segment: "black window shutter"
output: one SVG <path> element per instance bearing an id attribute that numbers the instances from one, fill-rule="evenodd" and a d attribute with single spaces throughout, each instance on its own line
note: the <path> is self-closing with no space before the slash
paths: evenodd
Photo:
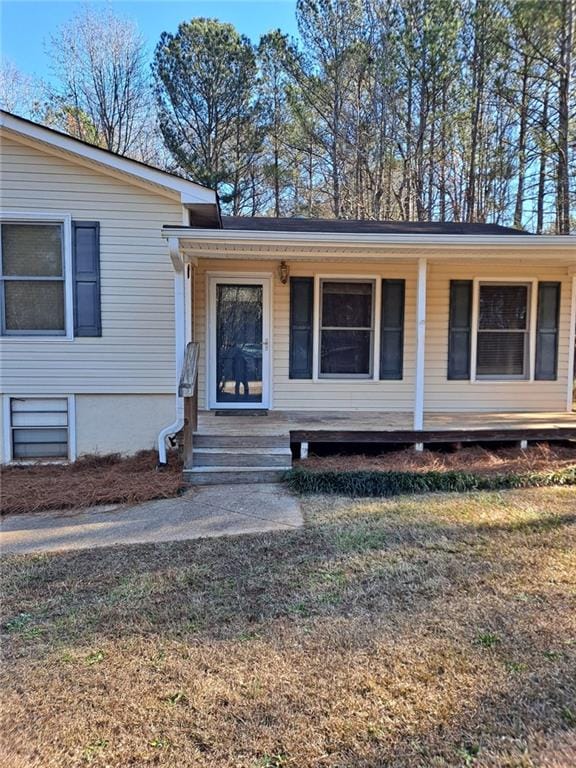
<path id="1" fill-rule="evenodd" d="M 314 292 L 314 279 L 310 277 L 291 277 L 290 282 L 290 323 L 289 378 L 294 379 L 312 379 L 313 351 L 313 314 Z"/>
<path id="2" fill-rule="evenodd" d="M 403 375 L 404 324 L 405 304 L 405 279 L 382 279 L 382 288 L 381 332 L 380 345 L 380 380 L 401 380 Z"/>
<path id="3" fill-rule="evenodd" d="M 451 280 L 450 287 L 449 327 L 448 352 L 448 368 L 447 379 L 452 380 L 470 380 L 471 340 L 473 281 L 469 280 Z"/>
<path id="4" fill-rule="evenodd" d="M 99 222 L 72 221 L 72 235 L 74 294 L 74 335 L 80 337 L 98 337 L 102 335 L 101 326 L 99 227 Z"/>
<path id="5" fill-rule="evenodd" d="M 536 341 L 535 380 L 557 380 L 558 349 L 558 334 L 561 286 L 560 282 L 538 282 L 538 299 Z"/>

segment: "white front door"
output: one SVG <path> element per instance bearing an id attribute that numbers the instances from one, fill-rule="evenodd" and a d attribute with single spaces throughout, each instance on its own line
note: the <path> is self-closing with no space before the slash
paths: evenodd
<path id="1" fill-rule="evenodd" d="M 226 409 L 268 408 L 270 393 L 270 278 L 262 277 L 215 276 L 209 279 L 209 362 L 208 381 L 209 393 L 208 402 L 210 408 Z"/>

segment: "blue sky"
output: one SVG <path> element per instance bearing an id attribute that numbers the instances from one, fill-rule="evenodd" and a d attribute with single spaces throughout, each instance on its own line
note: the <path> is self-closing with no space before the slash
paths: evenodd
<path id="1" fill-rule="evenodd" d="M 151 52 L 163 30 L 175 32 L 180 22 L 196 16 L 212 17 L 234 24 L 238 30 L 256 42 L 262 34 L 278 27 L 289 34 L 296 35 L 295 8 L 296 0 L 112 0 L 109 4 L 118 14 L 135 20 L 148 43 Z M 54 32 L 80 9 L 83 3 L 74 0 L 0 0 L 1 53 L 23 72 L 48 80 L 50 76 L 49 62 L 45 53 L 46 43 Z M 92 0 L 91 4 L 103 4 L 104 0 Z"/>

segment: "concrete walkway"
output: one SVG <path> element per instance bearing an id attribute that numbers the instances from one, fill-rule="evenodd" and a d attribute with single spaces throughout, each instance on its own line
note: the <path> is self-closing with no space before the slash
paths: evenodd
<path id="1" fill-rule="evenodd" d="M 281 484 L 243 484 L 239 485 L 219 485 L 198 487 L 177 498 L 147 502 L 134 506 L 94 507 L 90 509 L 32 513 L 5 516 L 0 523 L 0 553 L 14 554 L 90 548 L 119 544 L 152 543 L 293 529 L 301 526 L 303 522 L 299 503 Z"/>

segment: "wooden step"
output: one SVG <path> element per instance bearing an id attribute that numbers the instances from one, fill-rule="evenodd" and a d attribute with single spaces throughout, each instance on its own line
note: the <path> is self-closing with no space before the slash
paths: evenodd
<path id="1" fill-rule="evenodd" d="M 195 433 L 193 437 L 193 450 L 204 448 L 289 448 L 290 444 L 290 437 L 288 433 L 277 435 L 261 435 L 257 434 L 235 435 L 199 433 Z"/>
<path id="2" fill-rule="evenodd" d="M 185 469 L 183 473 L 185 482 L 196 485 L 262 483 L 281 482 L 287 470 L 274 467 L 247 467 L 243 466 L 237 467 L 210 467 L 200 466 L 189 469 Z"/>
<path id="3" fill-rule="evenodd" d="M 196 448 L 193 452 L 193 466 L 208 466 L 221 467 L 234 466 L 257 467 L 276 467 L 287 469 L 291 467 L 292 455 L 289 447 L 272 448 L 268 447 L 241 447 Z"/>

